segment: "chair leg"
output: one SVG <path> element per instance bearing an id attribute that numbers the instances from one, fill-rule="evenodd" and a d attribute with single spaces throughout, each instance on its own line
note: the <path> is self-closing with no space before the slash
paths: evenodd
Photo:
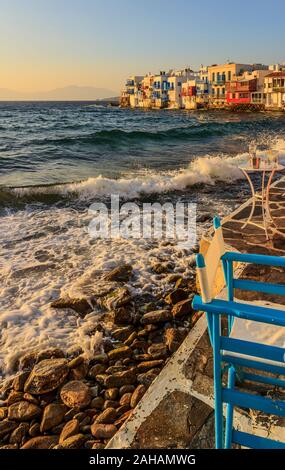
<path id="1" fill-rule="evenodd" d="M 231 449 L 232 445 L 232 440 L 233 420 L 234 406 L 231 404 L 227 404 L 226 419 L 225 443 L 225 448 L 227 449 Z M 228 388 L 230 389 L 234 389 L 235 384 L 236 372 L 233 366 L 231 366 L 228 373 Z"/>
<path id="2" fill-rule="evenodd" d="M 208 326 L 208 332 L 210 340 L 212 346 L 213 348 L 213 314 L 211 313 L 206 313 L 206 315 Z"/>
<path id="3" fill-rule="evenodd" d="M 216 315 L 213 315 L 213 340 L 214 362 L 214 388 L 215 410 L 215 431 L 216 449 L 223 449 L 223 415 L 222 392 L 222 377 L 221 364 L 220 341 L 220 317 Z"/>

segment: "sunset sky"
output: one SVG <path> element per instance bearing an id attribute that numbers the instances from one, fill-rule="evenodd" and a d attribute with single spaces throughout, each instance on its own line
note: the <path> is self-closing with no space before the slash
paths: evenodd
<path id="1" fill-rule="evenodd" d="M 122 87 L 125 77 L 130 74 L 176 68 L 188 65 L 197 68 L 200 63 L 209 64 L 229 60 L 233 61 L 270 63 L 285 60 L 285 30 L 284 26 L 285 0 L 276 0 L 272 3 L 264 0 L 241 0 L 237 2 L 204 0 L 200 2 L 192 0 L 146 0 L 139 2 L 132 0 L 0 0 L 0 54 L 1 60 L 0 87 L 23 91 L 38 91 L 73 85 L 102 87 L 117 91 Z"/>

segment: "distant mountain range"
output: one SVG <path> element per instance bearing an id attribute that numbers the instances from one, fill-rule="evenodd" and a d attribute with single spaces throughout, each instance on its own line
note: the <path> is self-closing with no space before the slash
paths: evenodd
<path id="1" fill-rule="evenodd" d="M 5 88 L 0 88 L 0 101 L 31 101 L 35 100 L 50 101 L 83 101 L 108 99 L 118 97 L 118 92 L 103 88 L 98 88 L 90 86 L 66 86 L 68 87 L 58 88 L 49 91 L 37 92 L 21 92 L 15 91 Z"/>

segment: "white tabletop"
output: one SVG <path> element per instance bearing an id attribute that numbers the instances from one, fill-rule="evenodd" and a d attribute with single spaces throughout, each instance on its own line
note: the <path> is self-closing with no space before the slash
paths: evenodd
<path id="1" fill-rule="evenodd" d="M 277 171 L 277 172 L 285 170 L 285 166 L 283 165 L 273 165 L 271 166 L 267 165 L 265 166 L 260 168 L 256 168 L 239 166 L 238 168 L 243 171 L 248 172 L 268 172 Z"/>

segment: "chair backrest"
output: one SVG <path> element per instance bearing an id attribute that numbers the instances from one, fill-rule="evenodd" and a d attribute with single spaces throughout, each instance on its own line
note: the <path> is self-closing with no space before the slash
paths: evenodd
<path id="1" fill-rule="evenodd" d="M 204 303 L 208 303 L 212 301 L 213 297 L 213 292 L 214 284 L 217 272 L 219 266 L 221 261 L 221 257 L 225 254 L 225 245 L 222 230 L 221 223 L 219 217 L 214 217 L 214 234 L 206 254 L 204 257 L 198 253 L 196 260 L 197 264 L 197 271 L 201 292 L 202 299 Z"/>

